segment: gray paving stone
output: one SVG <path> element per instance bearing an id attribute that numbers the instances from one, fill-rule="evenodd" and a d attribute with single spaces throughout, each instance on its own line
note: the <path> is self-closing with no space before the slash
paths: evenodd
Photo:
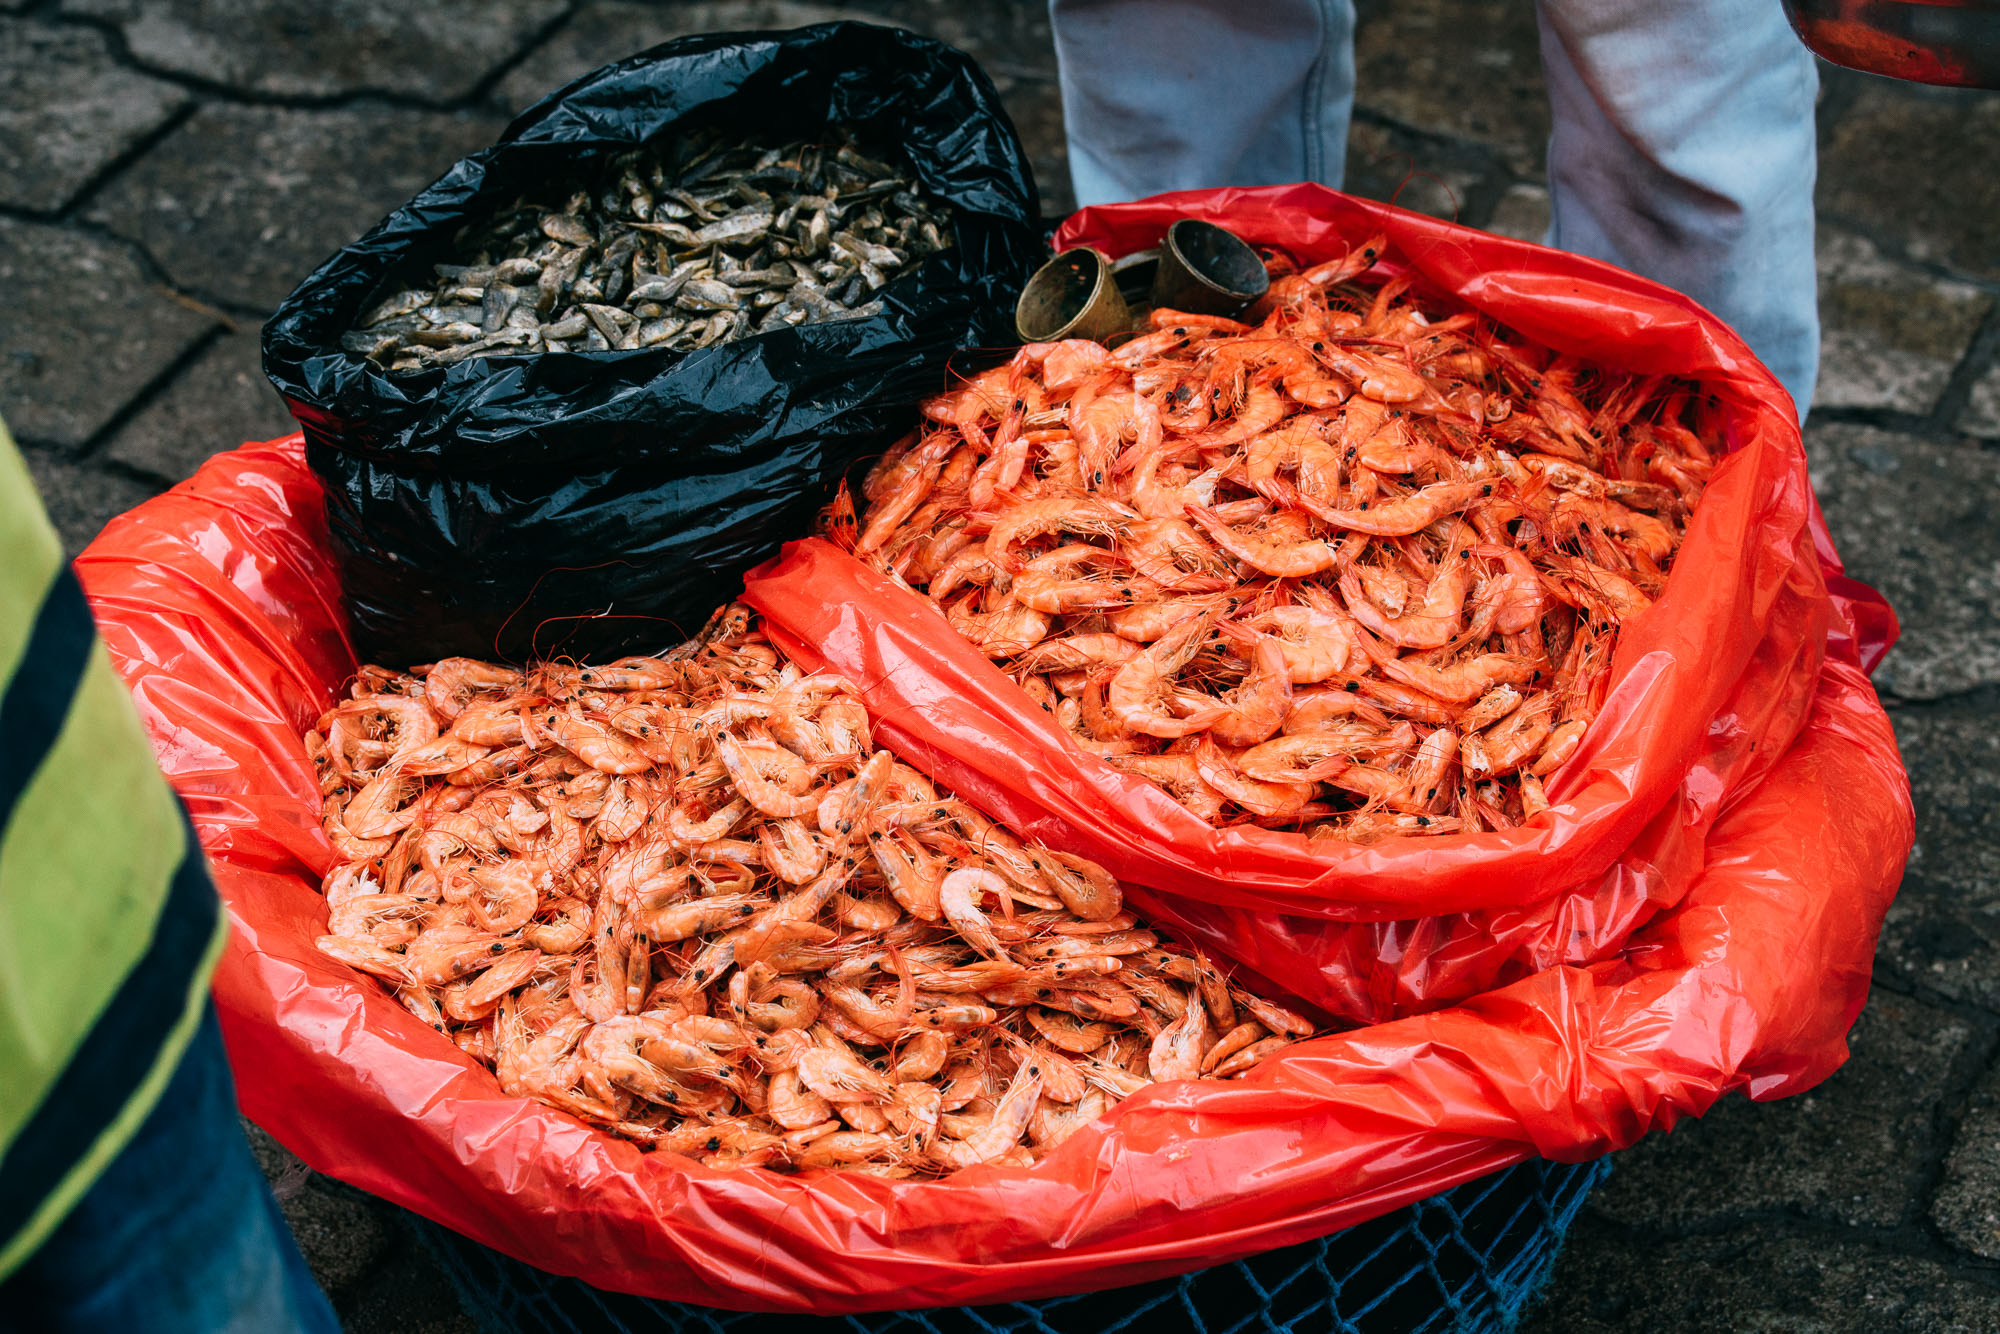
<path id="1" fill-rule="evenodd" d="M 1595 1230 L 1588 1210 L 1577 1221 L 1539 1312 L 1522 1325 L 1520 1334 L 1689 1334 L 1694 1331 L 1740 1334 L 1984 1334 L 2000 1328 L 2000 1289 L 1926 1257 L 1877 1248 L 1862 1240 L 1842 1237 L 1772 1235 L 1774 1229 L 1751 1225 L 1726 1234 L 1658 1244 L 1631 1242 Z"/>
<path id="2" fill-rule="evenodd" d="M 1915 257 L 1979 277 L 2000 277 L 2000 174 L 1992 166 L 2000 157 L 2000 94 L 1951 90 L 1925 90 L 1884 80 L 1870 80 L 1843 116 L 1820 155 L 1818 205 L 1828 219 L 1856 225 Z"/>
<path id="3" fill-rule="evenodd" d="M 219 339 L 191 365 L 162 394 L 123 425 L 111 439 L 105 451 L 109 458 L 172 483 L 187 477 L 211 455 L 247 441 L 261 441 L 289 433 L 297 428 L 281 399 L 260 370 L 258 330 L 247 328 Z"/>
<path id="4" fill-rule="evenodd" d="M 1938 1229 L 1951 1243 L 1989 1260 L 2000 1260 L 2000 1066 L 1994 1067 L 1975 1094 L 1946 1164 L 1945 1177 L 1932 1206 L 1931 1216 Z"/>
<path id="5" fill-rule="evenodd" d="M 1974 435 L 1986 437 L 2000 437 L 2000 361 L 1995 361 L 1975 382 L 1966 407 L 1957 424 L 1958 429 Z"/>
<path id="6" fill-rule="evenodd" d="M 1920 415 L 1929 413 L 1992 303 L 1990 295 L 1968 284 L 1944 281 L 1887 260 L 1866 238 L 1824 226 L 1819 231 L 1817 248 L 1823 358 L 1812 407 L 1887 408 Z"/>
<path id="7" fill-rule="evenodd" d="M 1592 1196 L 1593 1208 L 1621 1223 L 1668 1230 L 1707 1226 L 1740 1214 L 1784 1211 L 1847 1225 L 1894 1226 L 1910 1212 L 1910 1185 L 1936 1150 L 1927 1113 L 1952 1088 L 1953 1073 L 1977 1035 L 1967 1023 L 1940 1009 L 1877 989 L 1850 1036 L 1850 1061 L 1824 1083 L 1797 1097 L 1759 1104 L 1742 1097 L 1728 1097 L 1699 1119 L 1684 1121 L 1667 1134 L 1654 1134 L 1619 1156 L 1617 1173 Z"/>
<path id="8" fill-rule="evenodd" d="M 874 16 L 876 21 L 927 35 L 969 53 L 994 79 L 1027 77 L 1054 80 L 1058 72 L 1046 4 L 1015 0 L 852 0 L 853 6 Z"/>
<path id="9" fill-rule="evenodd" d="M 1517 174 L 1540 174 L 1549 128 L 1549 112 L 1540 68 L 1534 7 L 1506 0 L 1365 0 L 1358 5 L 1355 45 L 1357 104 L 1418 130 L 1485 143 Z"/>
<path id="10" fill-rule="evenodd" d="M 316 1280 L 334 1303 L 374 1268 L 392 1243 L 392 1230 L 385 1217 L 390 1208 L 316 1174 L 263 1130 L 244 1120 L 246 1137 L 278 1200 L 291 1231 Z"/>
<path id="11" fill-rule="evenodd" d="M 365 91 L 393 93 L 441 103 L 464 97 L 565 10 L 562 0 L 280 0 L 63 0 L 63 12 L 109 20 L 117 25 L 134 56 L 149 67 L 250 92 L 282 96 L 333 96 Z"/>
<path id="12" fill-rule="evenodd" d="M 156 494 L 158 488 L 83 465 L 39 449 L 24 447 L 22 451 L 51 522 L 61 539 L 66 555 L 73 558 L 94 538 L 108 521 Z"/>
<path id="13" fill-rule="evenodd" d="M 433 113 L 365 106 L 323 112 L 209 104 L 103 191 L 92 204 L 89 216 L 142 243 L 178 283 L 209 298 L 258 309 L 273 308 L 309 271 L 447 169 L 454 160 L 495 140 L 505 122 L 481 112 Z"/>
<path id="14" fill-rule="evenodd" d="M 1039 193 L 1043 217 L 1058 220 L 1076 209 L 1070 175 L 1059 87 L 1054 82 L 1001 75 L 994 80 L 1006 112 L 1013 123 L 1027 153 Z"/>
<path id="15" fill-rule="evenodd" d="M 365 1282 L 345 1297 L 336 1307 L 346 1334 L 481 1334 L 480 1326 L 462 1309 L 448 1278 L 407 1231 L 399 1227 L 392 1238 L 391 1248 Z M 615 1327 L 606 1321 L 600 1328 L 609 1330 Z"/>
<path id="16" fill-rule="evenodd" d="M 0 100 L 0 205 L 51 213 L 60 209 L 104 169 L 187 104 L 188 94 L 173 85 L 129 70 L 114 62 L 103 35 L 86 29 L 58 27 L 32 20 L 0 21 L 0 86 L 9 90 Z"/>
<path id="17" fill-rule="evenodd" d="M 2000 727 L 2000 690 L 1989 689 L 1942 702 L 1893 707 L 1890 714 L 1910 777 L 1916 814 L 1916 837 L 1900 893 L 1886 916 L 1877 966 L 1958 1001 L 2000 1012 Z"/>
<path id="18" fill-rule="evenodd" d="M 1509 187 L 1498 200 L 1486 225 L 1487 230 L 1519 239 L 1540 243 L 1544 240 L 1551 220 L 1551 204 L 1547 189 L 1538 185 L 1521 183 Z"/>
<path id="19" fill-rule="evenodd" d="M 148 382 L 160 374 L 214 323 L 210 318 L 180 303 L 154 285 L 125 247 L 70 230 L 0 218 L 0 305 L 8 314 L 0 323 L 0 413 L 18 438 L 67 447 L 86 443 Z"/>
<path id="20" fill-rule="evenodd" d="M 1356 119 L 1350 129 L 1344 188 L 1349 193 L 1393 203 L 1404 208 L 1451 220 L 1467 220 L 1477 214 L 1476 191 L 1482 188 L 1488 169 L 1477 153 L 1443 144 L 1397 129 Z"/>
<path id="21" fill-rule="evenodd" d="M 844 6 L 799 3 L 794 0 L 711 0 L 668 7 L 614 1 L 589 4 L 498 83 L 495 97 L 510 110 L 522 109 L 590 70 L 677 37 L 712 31 L 792 28 L 822 22 L 852 20 L 904 27 L 969 51 L 992 78 L 1031 158 L 1047 216 L 1061 216 L 1072 208 L 1053 51 L 1044 7 L 991 0 L 975 4 L 933 3 L 922 0 L 863 0 Z"/>
<path id="22" fill-rule="evenodd" d="M 704 0 L 667 6 L 619 0 L 584 5 L 572 19 L 530 53 L 495 86 L 495 98 L 510 110 L 522 110 L 582 74 L 669 40 L 705 32 L 764 29 L 784 29 L 841 20 L 879 21 L 878 16 L 854 7 L 801 3 L 796 0 Z"/>
<path id="23" fill-rule="evenodd" d="M 1853 424 L 1810 424 L 1806 433 L 1814 485 L 1849 572 L 1885 592 L 1900 617 L 1904 636 L 1877 673 L 1878 685 L 1895 695 L 1926 700 L 2000 681 L 2000 515 L 2000 454 L 1971 447 L 1939 444 Z"/>

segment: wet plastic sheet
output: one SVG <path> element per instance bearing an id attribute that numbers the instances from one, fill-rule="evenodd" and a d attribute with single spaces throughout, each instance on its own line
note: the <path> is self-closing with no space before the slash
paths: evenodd
<path id="1" fill-rule="evenodd" d="M 496 145 L 469 157 L 305 279 L 264 329 L 264 368 L 307 433 L 311 466 L 324 479 L 354 634 L 364 651 L 420 661 L 441 656 L 608 655 L 674 643 L 702 623 L 723 589 L 801 530 L 854 458 L 893 439 L 955 351 L 1006 340 L 1014 295 L 1043 250 L 1037 197 L 1025 155 L 989 81 L 963 52 L 903 31 L 839 22 L 790 32 L 706 34 L 669 43 L 587 74 L 521 115 Z M 780 142 L 844 125 L 905 156 L 928 193 L 951 206 L 955 247 L 922 260 L 880 290 L 881 314 L 774 331 L 688 353 L 663 349 L 467 359 L 449 367 L 392 376 L 338 345 L 363 309 L 449 259 L 459 226 L 524 194 L 548 198 L 587 161 L 707 124 Z"/>
<path id="2" fill-rule="evenodd" d="M 1047 842 L 1085 852 L 1137 887 L 1134 903 L 1304 999 L 1349 1022 L 1376 1022 L 1467 998 L 1552 965 L 1609 958 L 1636 927 L 1682 899 L 1707 859 L 1714 822 L 1767 773 L 1807 719 L 1826 646 L 1872 665 L 1894 635 L 1894 619 L 1879 596 L 1842 576 L 1813 499 L 1794 411 L 1784 391 L 1732 332 L 1684 296 L 1606 265 L 1307 185 L 1180 194 L 1079 212 L 1058 232 L 1057 247 L 1091 244 L 1115 256 L 1154 245 L 1176 217 L 1200 217 L 1313 264 L 1386 232 L 1386 265 L 1551 347 L 1615 368 L 1693 378 L 1712 396 L 1713 430 L 1730 450 L 1698 507 L 1664 595 L 1646 615 L 1622 627 L 1606 704 L 1574 758 L 1547 783 L 1554 810 L 1517 830 L 1384 841 L 1365 847 L 1248 827 L 1216 831 L 1156 788 L 1083 751 L 930 605 L 824 541 L 799 542 L 749 576 L 745 599 L 767 615 L 775 637 L 808 663 L 839 673 L 860 687 L 887 740 L 939 779 Z"/>
<path id="3" fill-rule="evenodd" d="M 492 1078 L 367 979 L 313 950 L 326 915 L 315 881 L 335 861 L 318 828 L 315 775 L 298 739 L 352 670 L 319 487 L 295 438 L 218 455 L 191 480 L 112 523 L 77 563 L 108 645 L 211 855 L 234 928 L 214 985 L 244 1110 L 310 1164 L 541 1268 L 626 1292 L 733 1308 L 823 1313 L 992 1302 L 1100 1289 L 1205 1267 L 1330 1232 L 1538 1154 L 1576 1162 L 1629 1143 L 1740 1088 L 1761 1099 L 1808 1089 L 1845 1058 L 1844 1035 L 1865 998 L 1874 939 L 1913 836 L 1908 792 L 1887 721 L 1850 649 L 1859 632 L 1848 603 L 1833 604 L 1835 634 L 1799 737 L 1708 828 L 1703 861 L 1676 905 L 1638 929 L 1616 955 L 1587 966 L 1559 965 L 1449 1008 L 1293 1046 L 1240 1083 L 1156 1086 L 1129 1100 L 1033 1169 L 981 1168 L 937 1183 L 716 1171 L 606 1137 L 561 1113 L 501 1093 Z"/>

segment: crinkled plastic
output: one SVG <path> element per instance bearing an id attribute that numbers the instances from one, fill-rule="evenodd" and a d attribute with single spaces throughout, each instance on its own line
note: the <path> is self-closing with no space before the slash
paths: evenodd
<path id="1" fill-rule="evenodd" d="M 1044 249 L 1033 175 L 990 81 L 965 54 L 910 32 L 838 22 L 784 33 L 707 34 L 671 42 L 584 76 L 520 116 L 495 146 L 470 156 L 307 278 L 265 326 L 264 367 L 307 434 L 309 463 L 328 484 L 329 512 L 356 638 L 366 652 L 418 661 L 439 656 L 601 655 L 673 643 L 698 625 L 743 571 L 800 531 L 851 462 L 904 430 L 913 401 L 934 388 L 954 351 L 1010 340 L 1012 299 Z M 921 261 L 881 290 L 882 314 L 781 330 L 689 353 L 657 349 L 468 359 L 446 368 L 392 377 L 337 344 L 364 308 L 452 256 L 452 236 L 468 219 L 525 193 L 549 195 L 586 160 L 626 150 L 655 136 L 715 122 L 748 135 L 809 136 L 841 124 L 904 153 L 928 192 L 951 205 L 956 246 Z"/>
<path id="2" fill-rule="evenodd" d="M 244 1111 L 310 1164 L 534 1265 L 611 1289 L 732 1308 L 825 1313 L 1021 1299 L 1108 1287 L 1198 1268 L 1327 1233 L 1536 1154 L 1579 1161 L 1625 1145 L 1740 1088 L 1765 1099 L 1810 1088 L 1845 1058 L 1844 1035 L 1865 1000 L 1875 937 L 1912 842 L 1912 809 L 1892 733 L 1856 656 L 1875 603 L 1834 599 L 1828 652 L 1792 745 L 1723 803 L 1676 903 L 1638 928 L 1615 954 L 1588 965 L 1560 964 L 1454 1006 L 1292 1046 L 1237 1083 L 1157 1085 L 1128 1100 L 1032 1169 L 980 1168 L 938 1182 L 711 1170 L 668 1154 L 648 1154 L 539 1104 L 503 1095 L 492 1077 L 395 1002 L 377 983 L 315 952 L 327 915 L 315 882 L 336 861 L 319 828 L 316 778 L 299 739 L 353 669 L 321 493 L 297 437 L 217 455 L 192 479 L 113 522 L 77 562 L 107 644 L 211 855 L 233 928 L 214 986 Z"/>
<path id="3" fill-rule="evenodd" d="M 1057 233 L 1057 248 L 1090 244 L 1114 256 L 1155 245 L 1174 218 L 1201 217 L 1312 264 L 1386 232 L 1388 266 L 1551 347 L 1618 369 L 1693 378 L 1709 394 L 1709 428 L 1732 452 L 1714 473 L 1657 606 L 1621 630 L 1607 701 L 1574 758 L 1547 782 L 1554 809 L 1519 829 L 1352 844 L 1248 827 L 1217 831 L 1153 786 L 1072 745 L 1062 729 L 924 601 L 823 541 L 802 541 L 750 575 L 745 596 L 797 657 L 853 681 L 881 722 L 881 736 L 940 780 L 1040 839 L 1097 857 L 1133 886 L 1135 904 L 1342 1020 L 1369 1024 L 1464 999 L 1558 963 L 1587 963 L 1612 956 L 1635 928 L 1682 900 L 1708 860 L 1715 821 L 1766 775 L 1808 719 L 1827 647 L 1872 666 L 1894 636 L 1894 619 L 1879 596 L 1842 576 L 1812 495 L 1794 409 L 1784 390 L 1732 332 L 1686 297 L 1611 266 L 1306 185 L 1184 193 L 1081 211 Z"/>

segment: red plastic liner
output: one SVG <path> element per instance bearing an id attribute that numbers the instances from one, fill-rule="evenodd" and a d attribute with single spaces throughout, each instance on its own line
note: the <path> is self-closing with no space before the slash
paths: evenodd
<path id="1" fill-rule="evenodd" d="M 1706 859 L 1709 831 L 1730 802 L 1762 778 L 1806 722 L 1830 633 L 1871 667 L 1894 636 L 1894 619 L 1878 595 L 1841 577 L 1811 491 L 1794 409 L 1779 384 L 1726 327 L 1684 296 L 1603 264 L 1306 186 L 1187 193 L 1079 212 L 1058 232 L 1057 246 L 1092 245 L 1115 256 L 1156 244 L 1176 217 L 1202 217 L 1308 264 L 1339 256 L 1378 233 L 1388 234 L 1387 267 L 1556 349 L 1617 369 L 1692 378 L 1712 397 L 1713 428 L 1731 452 L 1714 473 L 1657 606 L 1621 629 L 1607 702 L 1574 757 L 1547 784 L 1555 808 L 1516 830 L 1388 840 L 1364 847 L 1249 827 L 1215 830 L 1157 789 L 1073 745 L 1060 727 L 921 599 L 823 541 L 798 542 L 750 575 L 745 596 L 797 657 L 854 681 L 895 746 L 940 780 L 1052 845 L 1075 847 L 1140 887 L 1135 904 L 1331 1014 L 1354 1023 L 1378 1022 L 1469 997 L 1558 963 L 1586 963 L 1613 955 L 1634 928 L 1681 900 Z"/>
<path id="2" fill-rule="evenodd" d="M 1872 594 L 1843 582 L 1839 596 L 1770 554 L 1821 544 L 1800 470 L 1773 462 L 1785 505 L 1738 481 L 1757 520 L 1741 568 L 1768 571 L 1733 611 L 1736 629 L 1650 626 L 1607 716 L 1657 706 L 1658 681 L 1684 675 L 1676 653 L 1714 649 L 1739 656 L 1682 762 L 1649 762 L 1594 739 L 1589 782 L 1662 782 L 1661 811 L 1696 771 L 1723 787 L 1689 792 L 1685 816 L 1620 816 L 1651 851 L 1608 850 L 1611 884 L 1670 888 L 1673 900 L 1596 963 L 1559 963 L 1458 1004 L 1294 1046 L 1239 1083 L 1158 1085 L 1127 1101 L 1032 1169 L 980 1168 L 938 1182 L 714 1170 L 604 1136 L 566 1115 L 500 1092 L 494 1079 L 366 978 L 316 953 L 326 914 L 315 882 L 335 860 L 319 829 L 317 784 L 299 738 L 352 670 L 318 489 L 293 437 L 216 456 L 194 478 L 114 522 L 77 563 L 111 651 L 212 856 L 234 928 L 215 986 L 244 1111 L 312 1165 L 539 1267 L 620 1291 L 741 1309 L 824 1313 L 1004 1301 L 1115 1286 L 1205 1266 L 1327 1233 L 1535 1154 L 1577 1161 L 1626 1145 L 1737 1088 L 1766 1099 L 1807 1089 L 1837 1067 L 1866 992 L 1875 936 L 1913 838 L 1906 778 L 1858 653 L 1879 653 L 1894 625 Z M 1580 323 L 1640 294 L 1665 310 L 1657 290 L 1598 266 L 1329 195 L 1263 192 L 1258 208 L 1306 205 L 1301 233 L 1326 213 L 1382 222 L 1457 256 L 1484 292 L 1552 293 L 1572 273 L 1564 307 Z M 1771 418 L 1790 407 L 1726 332 L 1678 301 L 1679 335 L 1632 316 L 1637 344 L 1733 360 L 1746 423 L 1778 456 L 1797 449 Z M 1360 889 L 1331 888 L 1325 901 L 1402 913 L 1480 902 L 1476 868 L 1449 892 L 1375 871 Z M 1261 971 L 1278 971 L 1294 917 L 1237 944 Z M 1773 729 L 1798 732 L 1786 749 L 1741 760 L 1706 749 L 1717 734 L 1744 751 Z M 889 718 L 880 735 L 921 763 L 910 719 Z M 914 633 L 899 620 L 879 626 L 881 641 L 905 653 Z M 1781 699 L 1741 691 L 1759 672 L 1787 682 Z M 1214 931 L 1266 921 L 1233 907 L 1215 910 Z M 1472 854 L 1441 848 L 1373 855 L 1465 860 Z M 1762 646 L 1778 623 L 1794 625 L 1782 653 Z M 1820 609 L 1791 622 L 1777 610 L 1797 598 Z M 954 638 L 929 644 L 928 660 L 947 661 Z"/>

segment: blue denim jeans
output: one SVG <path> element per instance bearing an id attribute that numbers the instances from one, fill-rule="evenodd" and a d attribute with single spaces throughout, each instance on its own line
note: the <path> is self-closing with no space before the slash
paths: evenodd
<path id="1" fill-rule="evenodd" d="M 113 1330 L 135 1334 L 338 1334 L 339 1324 L 303 1261 L 237 1121 L 233 1084 L 212 1006 L 156 1106 L 129 1143 L 36 1253 L 0 1289 L 0 1330 L 39 1334 Z"/>
<path id="2" fill-rule="evenodd" d="M 1814 249 L 1816 67 L 1772 0 L 1538 0 L 1541 58 L 1553 116 L 1547 170 L 1552 215 L 1547 244 L 1611 262 L 1687 293 L 1731 325 L 1784 384 L 1803 418 L 1818 371 L 1819 337 Z M 1050 0 L 1074 188 L 1080 205 L 1131 199 L 1169 190 L 1316 181 L 1338 188 L 1342 181 L 1355 76 L 1353 0 Z"/>

